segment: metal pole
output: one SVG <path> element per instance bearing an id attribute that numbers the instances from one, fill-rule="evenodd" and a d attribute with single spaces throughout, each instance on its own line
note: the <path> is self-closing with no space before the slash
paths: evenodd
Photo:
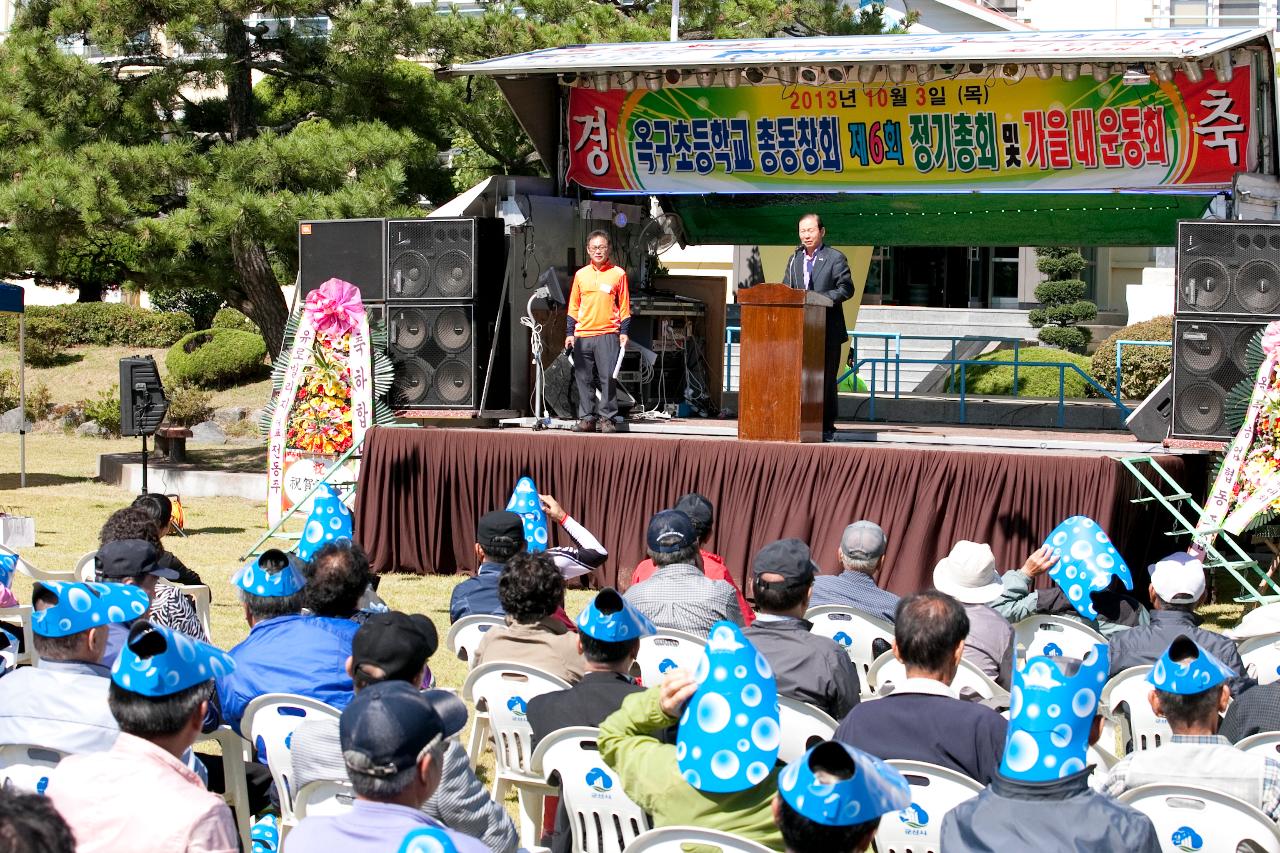
<path id="1" fill-rule="evenodd" d="M 20 477 L 20 487 L 26 488 L 25 439 L 26 410 L 25 405 L 25 314 L 20 314 L 18 323 L 19 333 L 19 389 L 20 393 L 19 406 L 20 415 L 19 420 Z"/>
<path id="2" fill-rule="evenodd" d="M 142 470 L 141 493 L 146 494 L 148 490 L 147 483 L 148 456 L 147 437 L 145 431 L 141 436 L 142 440 Z"/>
<path id="3" fill-rule="evenodd" d="M 679 40 L 678 31 L 678 27 L 680 11 L 680 0 L 672 0 L 672 9 L 670 25 L 669 41 L 675 42 Z"/>

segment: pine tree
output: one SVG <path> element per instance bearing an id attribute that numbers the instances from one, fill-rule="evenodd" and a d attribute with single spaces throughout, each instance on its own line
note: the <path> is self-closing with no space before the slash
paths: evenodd
<path id="1" fill-rule="evenodd" d="M 1031 310 L 1028 315 L 1029 324 L 1040 330 L 1038 337 L 1043 343 L 1071 352 L 1083 354 L 1091 339 L 1091 330 L 1077 325 L 1097 318 L 1097 306 L 1086 299 L 1087 284 L 1078 277 L 1088 263 L 1074 247 L 1046 247 L 1037 249 L 1037 269 L 1047 277 L 1035 290 L 1035 297 L 1042 307 Z"/>

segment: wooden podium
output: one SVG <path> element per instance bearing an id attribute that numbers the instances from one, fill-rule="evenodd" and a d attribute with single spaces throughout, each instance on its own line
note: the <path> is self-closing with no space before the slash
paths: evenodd
<path id="1" fill-rule="evenodd" d="M 796 442 L 822 442 L 824 364 L 826 312 L 833 302 L 816 292 L 799 290 L 780 284 L 762 284 L 738 291 L 737 300 L 741 307 L 740 370 L 739 374 L 738 435 L 740 439 Z"/>

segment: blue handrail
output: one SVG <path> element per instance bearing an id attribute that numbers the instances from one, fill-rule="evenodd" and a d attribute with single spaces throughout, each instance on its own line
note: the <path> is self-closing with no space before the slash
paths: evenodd
<path id="1" fill-rule="evenodd" d="M 1116 343 L 1116 389 L 1115 394 L 1116 398 L 1121 398 L 1122 374 L 1122 351 L 1124 346 L 1139 346 L 1172 347 L 1172 341 L 1150 341 L 1128 340 L 1118 340 Z"/>

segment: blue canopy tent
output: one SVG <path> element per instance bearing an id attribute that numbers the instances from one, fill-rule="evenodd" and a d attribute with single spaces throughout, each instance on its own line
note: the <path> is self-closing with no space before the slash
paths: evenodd
<path id="1" fill-rule="evenodd" d="M 18 329 L 19 363 L 19 409 L 22 414 L 19 426 L 20 487 L 26 487 L 25 454 L 25 336 L 24 291 L 20 286 L 0 281 L 0 313 L 17 313 L 19 318 Z"/>

